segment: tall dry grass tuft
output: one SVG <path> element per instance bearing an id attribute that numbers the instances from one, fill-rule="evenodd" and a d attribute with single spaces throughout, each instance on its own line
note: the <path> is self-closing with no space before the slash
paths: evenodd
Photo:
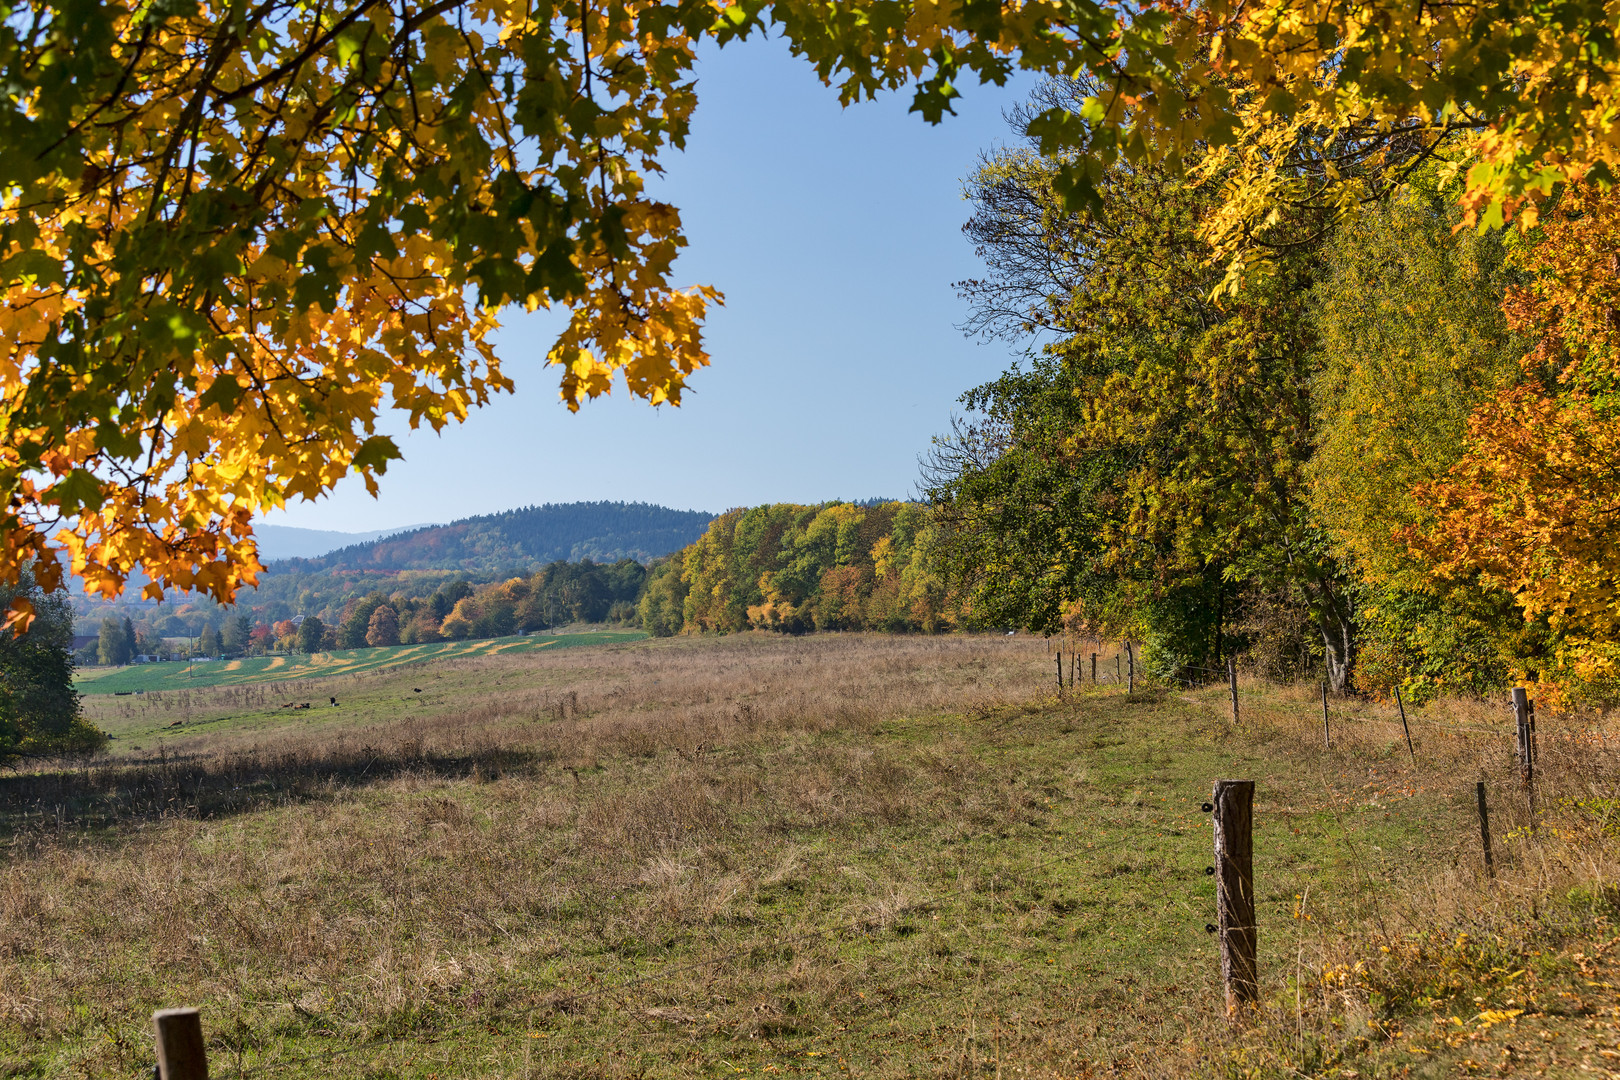
<path id="1" fill-rule="evenodd" d="M 1240 680 L 1241 730 L 1226 726 L 1225 737 L 1253 739 L 1319 773 L 1324 806 L 1340 828 L 1359 810 L 1401 815 L 1426 797 L 1451 804 L 1433 823 L 1436 840 L 1426 858 L 1415 862 L 1346 840 L 1352 872 L 1361 879 L 1394 883 L 1395 889 L 1359 888 L 1325 903 L 1306 892 L 1293 904 L 1293 954 L 1269 978 L 1260 1007 L 1237 1019 L 1206 1015 L 1201 1034 L 1146 1072 L 1157 1077 L 1206 1073 L 1259 1077 L 1386 1075 L 1620 1075 L 1620 1011 L 1613 1007 L 1612 986 L 1620 983 L 1620 958 L 1613 949 L 1620 912 L 1620 735 L 1613 714 L 1589 712 L 1538 716 L 1533 784 L 1527 787 L 1517 754 L 1510 703 L 1447 698 L 1400 716 L 1398 705 L 1330 695 L 1325 749 L 1320 684 L 1282 684 Z M 1485 782 L 1495 873 L 1487 869 L 1475 806 L 1475 784 Z M 1231 713 L 1223 685 L 1182 695 L 1225 717 Z"/>

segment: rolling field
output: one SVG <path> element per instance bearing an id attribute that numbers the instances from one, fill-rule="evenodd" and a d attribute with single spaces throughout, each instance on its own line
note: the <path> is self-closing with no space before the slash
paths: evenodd
<path id="1" fill-rule="evenodd" d="M 745 635 L 454 657 L 323 678 L 89 699 L 95 720 L 118 737 L 106 759 L 0 776 L 0 1076 L 133 1077 L 150 1070 L 149 1012 L 182 1002 L 202 1007 L 215 1078 L 752 1077 L 1280 1077 L 1605 1076 L 1617 1054 L 1613 904 L 1612 770 L 1583 725 L 1542 718 L 1544 822 L 1536 833 L 1515 788 L 1501 716 L 1480 706 L 1435 706 L 1414 715 L 1415 761 L 1408 758 L 1398 718 L 1371 704 L 1336 701 L 1329 749 L 1312 689 L 1243 684 L 1243 726 L 1226 719 L 1225 690 L 1085 689 L 1055 698 L 1044 643 L 1026 638 Z M 1255 863 L 1263 1003 L 1243 1024 L 1228 1023 L 1221 1002 L 1205 799 L 1218 776 L 1257 780 Z M 1497 877 L 1482 874 L 1472 784 L 1483 775 L 1492 789 Z M 340 707 L 281 708 L 336 697 Z"/>
<path id="2" fill-rule="evenodd" d="M 631 642 L 648 637 L 644 632 L 627 630 L 590 632 L 558 635 L 530 635 L 477 640 L 343 650 L 304 655 L 258 657 L 192 663 L 168 662 L 81 671 L 76 683 L 83 694 L 92 695 L 244 685 L 356 674 L 423 662 L 492 655 L 528 653 L 546 649 Z"/>

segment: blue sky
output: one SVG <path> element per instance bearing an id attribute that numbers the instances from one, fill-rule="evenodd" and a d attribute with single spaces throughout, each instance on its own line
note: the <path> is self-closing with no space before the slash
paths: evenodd
<path id="1" fill-rule="evenodd" d="M 908 111 L 909 91 L 841 109 L 834 94 L 780 43 L 757 39 L 704 54 L 697 68 L 699 103 L 686 153 L 666 159 L 668 174 L 653 190 L 682 209 L 690 245 L 677 264 L 676 284 L 713 283 L 728 297 L 706 326 L 712 366 L 692 379 L 682 407 L 654 409 L 619 391 L 570 415 L 557 399 L 556 376 L 542 367 L 556 317 L 510 315 L 498 344 L 518 389 L 443 436 L 412 432 L 399 440 L 406 459 L 391 466 L 376 500 L 351 480 L 322 502 L 297 505 L 267 520 L 284 525 L 355 531 L 458 518 L 533 503 L 604 499 L 637 500 L 711 511 L 766 502 L 907 496 L 914 490 L 917 456 L 946 424 L 958 394 L 1004 370 L 1012 358 L 1006 345 L 966 340 L 956 328 L 966 313 L 950 284 L 980 271 L 960 228 L 968 213 L 960 187 L 979 153 L 1009 138 L 1003 112 L 1033 85 L 965 86 L 956 116 L 933 128 Z"/>

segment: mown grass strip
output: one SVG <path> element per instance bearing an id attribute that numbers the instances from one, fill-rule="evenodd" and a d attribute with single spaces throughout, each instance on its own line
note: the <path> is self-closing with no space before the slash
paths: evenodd
<path id="1" fill-rule="evenodd" d="M 648 637 L 642 631 L 604 631 L 562 635 L 530 635 L 466 641 L 339 650 L 306 655 L 251 657 L 227 661 L 165 662 L 82 672 L 76 683 L 83 694 L 94 695 L 229 686 L 364 673 L 424 661 L 522 653 L 580 646 L 631 642 Z"/>

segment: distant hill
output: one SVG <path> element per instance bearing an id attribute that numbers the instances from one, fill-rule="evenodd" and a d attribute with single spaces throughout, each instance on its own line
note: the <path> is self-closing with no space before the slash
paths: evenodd
<path id="1" fill-rule="evenodd" d="M 561 560 L 609 562 L 628 557 L 644 561 L 674 552 L 697 540 L 715 515 L 696 511 L 681 511 L 644 503 L 584 502 L 534 506 L 422 528 L 344 547 L 318 557 L 281 560 L 270 569 L 274 572 L 453 570 L 484 572 Z"/>
<path id="2" fill-rule="evenodd" d="M 319 557 L 338 549 L 352 546 L 404 532 L 430 528 L 431 524 L 416 524 L 396 528 L 363 532 L 343 532 L 264 524 L 256 524 L 254 530 L 261 560 L 265 562 L 296 558 L 309 559 Z"/>

